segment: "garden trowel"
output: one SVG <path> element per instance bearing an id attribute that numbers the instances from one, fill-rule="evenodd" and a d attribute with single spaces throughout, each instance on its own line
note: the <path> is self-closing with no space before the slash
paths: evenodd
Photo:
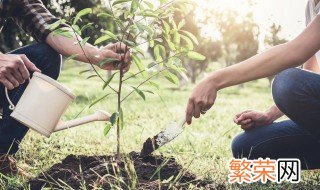
<path id="1" fill-rule="evenodd" d="M 168 125 L 167 128 L 156 135 L 152 138 L 148 138 L 143 145 L 143 147 L 140 154 L 141 157 L 145 157 L 151 154 L 151 153 L 159 148 L 164 145 L 168 143 L 174 139 L 183 132 L 184 127 L 183 127 L 186 121 L 186 119 L 184 118 L 178 123 L 175 122 Z"/>

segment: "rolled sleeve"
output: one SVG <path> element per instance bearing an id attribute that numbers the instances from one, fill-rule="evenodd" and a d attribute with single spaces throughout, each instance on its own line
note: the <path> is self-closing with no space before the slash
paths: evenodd
<path id="1" fill-rule="evenodd" d="M 40 42 L 44 42 L 47 36 L 53 31 L 49 29 L 50 24 L 54 23 L 59 20 L 59 19 L 51 14 L 48 9 L 47 10 L 40 0 L 12 0 L 10 4 L 11 8 L 12 8 L 10 16 L 25 32 L 34 37 L 36 41 Z M 68 25 L 64 24 L 60 24 L 57 28 L 68 27 Z"/>

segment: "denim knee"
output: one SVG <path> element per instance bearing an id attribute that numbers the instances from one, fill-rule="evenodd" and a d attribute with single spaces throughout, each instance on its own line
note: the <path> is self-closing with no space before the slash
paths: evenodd
<path id="1" fill-rule="evenodd" d="M 272 93 L 275 104 L 278 106 L 281 111 L 285 112 L 288 110 L 292 110 L 291 107 L 295 105 L 297 105 L 297 100 L 299 100 L 303 95 L 302 88 L 301 88 L 305 82 L 303 77 L 300 75 L 303 75 L 303 71 L 300 69 L 295 68 L 291 68 L 281 72 L 277 75 L 276 76 L 272 84 Z"/>
<path id="2" fill-rule="evenodd" d="M 42 63 L 37 63 L 43 68 L 40 68 L 44 74 L 45 74 L 54 79 L 57 79 L 60 73 L 62 62 L 62 56 L 51 47 L 49 45 L 45 44 L 39 44 L 38 43 L 36 52 L 37 52 L 40 59 L 37 59 Z"/>
<path id="3" fill-rule="evenodd" d="M 245 140 L 245 133 L 242 133 L 238 135 L 232 140 L 231 147 L 232 153 L 234 158 L 240 158 L 249 156 L 247 154 L 249 151 L 250 153 L 250 148 L 246 148 L 248 147 Z"/>

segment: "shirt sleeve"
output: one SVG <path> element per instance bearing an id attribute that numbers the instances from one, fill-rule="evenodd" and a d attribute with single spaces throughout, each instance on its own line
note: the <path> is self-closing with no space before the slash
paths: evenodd
<path id="1" fill-rule="evenodd" d="M 54 16 L 50 13 L 48 9 L 46 9 L 41 0 L 13 0 L 8 4 L 9 8 L 9 16 L 14 20 L 17 25 L 30 35 L 35 38 L 36 41 L 40 42 L 44 42 L 47 36 L 53 31 L 49 29 L 49 25 L 59 20 L 59 19 Z M 68 27 L 68 25 L 64 24 L 60 24 L 57 28 Z"/>

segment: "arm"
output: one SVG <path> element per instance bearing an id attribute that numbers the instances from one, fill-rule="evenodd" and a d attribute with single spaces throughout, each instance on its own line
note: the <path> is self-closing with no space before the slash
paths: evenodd
<path id="1" fill-rule="evenodd" d="M 192 120 L 192 117 L 199 118 L 201 113 L 203 114 L 206 111 L 211 108 L 215 101 L 218 90 L 235 85 L 276 74 L 285 69 L 298 66 L 310 59 L 320 48 L 320 16 L 318 15 L 298 37 L 287 43 L 276 46 L 266 51 L 240 63 L 217 71 L 212 73 L 204 80 L 200 84 L 196 86 L 189 100 L 186 112 L 187 123 L 190 124 Z"/>
<path id="2" fill-rule="evenodd" d="M 53 34 L 54 31 L 50 29 L 50 25 L 57 22 L 59 19 L 54 16 L 48 11 L 40 0 L 31 0 L 27 1 L 21 0 L 12 0 L 12 2 L 5 5 L 8 11 L 9 9 L 7 17 L 11 17 L 20 27 L 30 35 L 34 37 L 38 42 L 44 42 L 50 45 L 54 49 L 58 52 L 63 55 L 68 56 L 76 54 L 77 55 L 76 59 L 85 62 L 95 64 L 104 69 L 120 69 L 114 67 L 113 63 L 107 63 L 106 65 L 100 66 L 99 62 L 106 58 L 113 58 L 117 60 L 123 60 L 125 64 L 121 67 L 128 69 L 130 61 L 129 58 L 129 51 L 125 56 L 121 56 L 117 53 L 123 52 L 129 49 L 123 44 L 118 43 L 116 44 L 111 44 L 105 47 L 100 49 L 89 44 L 88 43 L 84 45 L 84 54 L 80 46 L 76 41 L 81 40 L 80 36 L 75 35 L 71 28 L 65 24 L 61 24 L 55 29 L 61 28 L 69 30 L 73 37 L 69 38 Z"/>
<path id="3" fill-rule="evenodd" d="M 53 31 L 48 35 L 45 41 L 48 44 L 59 53 L 65 56 L 77 55 L 74 59 L 82 62 L 91 63 L 100 67 L 100 68 L 110 70 L 117 69 L 114 64 L 110 63 L 101 65 L 99 65 L 103 59 L 108 58 L 114 58 L 120 61 L 124 58 L 124 63 L 126 63 L 123 69 L 126 70 L 130 67 L 130 54 L 126 46 L 122 43 L 110 44 L 100 49 L 88 43 L 81 46 L 79 45 L 78 40 L 82 41 L 82 38 L 73 32 L 71 28 L 64 28 L 69 30 L 73 37 L 70 38 L 59 35 L 55 35 Z M 125 52 L 127 50 L 126 54 L 123 58 L 118 52 Z"/>

